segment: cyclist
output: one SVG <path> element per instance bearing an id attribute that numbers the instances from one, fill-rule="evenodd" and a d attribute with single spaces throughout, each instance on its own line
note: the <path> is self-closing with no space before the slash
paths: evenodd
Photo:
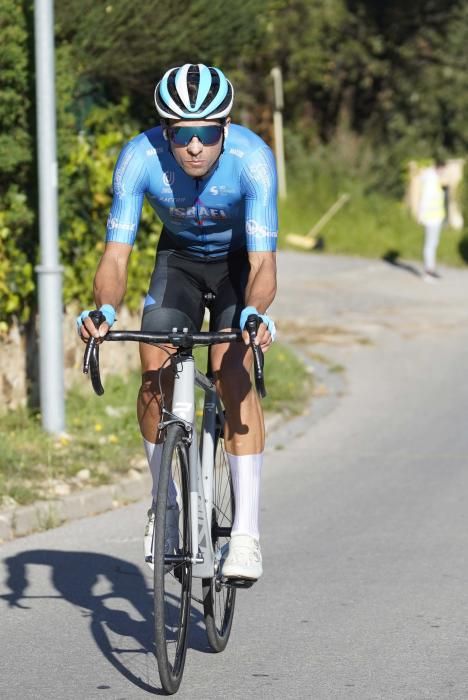
<path id="1" fill-rule="evenodd" d="M 155 87 L 154 99 L 161 124 L 136 136 L 122 149 L 113 175 L 113 200 L 108 220 L 105 250 L 96 270 L 94 285 L 94 301 L 106 318 L 97 330 L 85 310 L 77 320 L 82 339 L 104 336 L 114 322 L 126 288 L 128 262 L 137 231 L 143 200 L 145 196 L 163 223 L 154 269 L 144 304 L 141 329 L 148 331 L 201 330 L 206 305 L 210 311 L 210 330 L 243 329 L 250 313 L 262 316 L 256 340 L 265 352 L 275 337 L 275 325 L 266 313 L 276 293 L 276 265 L 275 254 L 277 235 L 276 170 L 272 152 L 265 142 L 247 128 L 231 123 L 229 116 L 234 97 L 233 87 L 220 69 L 199 64 L 187 64 L 169 69 Z M 226 410 L 225 442 L 232 472 L 236 508 L 228 555 L 223 566 L 224 577 L 256 580 L 263 574 L 258 525 L 260 481 L 265 438 L 262 408 L 250 381 L 251 357 L 248 334 L 244 331 L 244 344 L 218 344 L 210 349 L 214 377 Z M 155 505 L 163 440 L 156 427 L 160 419 L 160 385 L 166 397 L 170 394 L 171 372 L 164 349 L 140 344 L 142 382 L 137 401 L 138 419 L 153 480 L 152 501 L 145 533 L 145 555 L 150 560 Z M 174 494 L 175 515 L 171 526 L 176 527 L 179 518 Z"/>

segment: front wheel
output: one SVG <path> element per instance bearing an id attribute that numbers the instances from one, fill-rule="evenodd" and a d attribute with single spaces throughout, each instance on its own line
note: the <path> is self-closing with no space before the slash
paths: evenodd
<path id="1" fill-rule="evenodd" d="M 212 578 L 202 578 L 204 616 L 208 640 L 213 651 L 220 652 L 225 649 L 230 635 L 235 607 L 236 589 L 222 582 L 220 574 L 224 560 L 227 556 L 232 525 L 234 517 L 234 497 L 230 467 L 224 444 L 222 425 L 224 418 L 221 414 L 216 436 L 214 460 L 212 516 L 211 523 L 211 532 L 217 570 Z"/>
<path id="2" fill-rule="evenodd" d="M 188 449 L 185 440 L 186 433 L 181 426 L 175 424 L 168 427 L 162 455 L 156 507 L 153 563 L 154 561 L 154 614 L 156 654 L 160 678 L 164 690 L 170 694 L 177 692 L 183 675 L 187 647 L 192 578 Z"/>

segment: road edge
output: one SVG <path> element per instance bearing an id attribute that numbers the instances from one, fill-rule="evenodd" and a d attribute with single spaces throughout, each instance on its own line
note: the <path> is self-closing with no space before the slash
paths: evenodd
<path id="1" fill-rule="evenodd" d="M 35 533 L 59 527 L 66 523 L 83 518 L 98 515 L 150 497 L 151 489 L 151 477 L 149 471 L 141 474 L 136 473 L 131 477 L 126 477 L 113 484 L 92 487 L 55 499 L 38 501 L 26 506 L 16 506 L 0 511 L 0 544 Z M 313 392 L 302 413 L 295 416 L 285 416 L 279 413 L 265 415 L 267 442 L 266 452 L 280 448 L 290 437 L 301 433 L 333 410 L 343 390 L 344 381 L 342 376 L 334 375 L 326 365 L 310 359 L 295 346 L 296 353 L 313 374 L 317 385 L 326 387 L 326 392 L 319 395 Z"/>

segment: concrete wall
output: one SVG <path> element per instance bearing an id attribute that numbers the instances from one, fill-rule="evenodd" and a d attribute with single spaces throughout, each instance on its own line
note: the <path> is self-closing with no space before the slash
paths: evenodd
<path id="1" fill-rule="evenodd" d="M 31 332 L 14 325 L 6 336 L 0 336 L 0 412 L 27 404 L 28 386 L 30 396 L 37 398 L 38 348 L 35 334 Z M 88 378 L 83 375 L 81 371 L 84 347 L 77 334 L 75 320 L 78 309 L 67 308 L 64 317 L 64 350 L 65 384 L 67 389 L 77 382 L 88 382 Z M 106 343 L 99 354 L 103 380 L 109 373 L 126 375 L 132 369 L 139 367 L 138 343 Z M 140 313 L 132 314 L 124 308 L 119 313 L 116 328 L 137 330 L 140 326 Z"/>

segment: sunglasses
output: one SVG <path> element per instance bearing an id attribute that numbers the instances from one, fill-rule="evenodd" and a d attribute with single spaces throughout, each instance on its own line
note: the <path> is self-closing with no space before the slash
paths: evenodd
<path id="1" fill-rule="evenodd" d="M 187 146 L 195 136 L 205 146 L 209 146 L 218 143 L 223 131 L 223 125 L 210 125 L 206 126 L 191 126 L 169 127 L 167 130 L 168 136 L 172 143 L 179 146 Z"/>

